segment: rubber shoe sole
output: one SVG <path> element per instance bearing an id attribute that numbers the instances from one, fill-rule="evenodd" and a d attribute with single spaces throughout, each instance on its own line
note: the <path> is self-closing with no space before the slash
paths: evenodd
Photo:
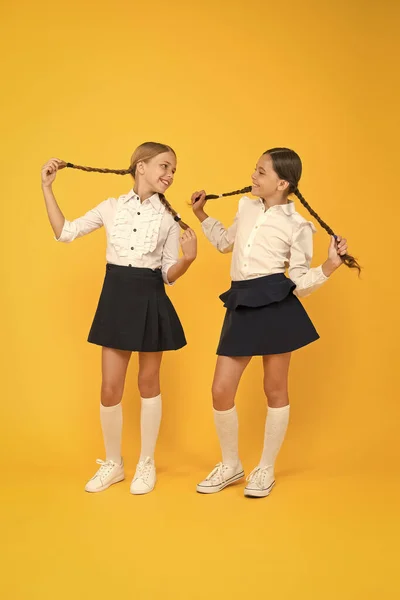
<path id="1" fill-rule="evenodd" d="M 120 474 L 113 479 L 109 482 L 101 487 L 96 489 L 87 489 L 86 485 L 85 487 L 85 491 L 91 493 L 95 493 L 103 491 L 107 489 L 112 485 L 122 481 L 126 478 L 124 474 Z"/>
<path id="2" fill-rule="evenodd" d="M 261 490 L 250 489 L 246 487 L 244 491 L 244 495 L 247 497 L 255 497 L 259 498 L 260 497 L 264 497 L 268 496 L 271 492 L 275 484 L 275 481 L 273 481 L 268 488 Z"/>

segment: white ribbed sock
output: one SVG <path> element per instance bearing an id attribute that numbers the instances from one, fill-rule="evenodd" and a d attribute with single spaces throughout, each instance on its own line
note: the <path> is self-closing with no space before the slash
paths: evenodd
<path id="1" fill-rule="evenodd" d="M 122 402 L 114 406 L 105 406 L 100 403 L 100 417 L 106 454 L 106 460 L 112 460 L 118 464 L 121 464 L 121 449 L 122 427 Z"/>
<path id="2" fill-rule="evenodd" d="M 141 398 L 141 451 L 140 460 L 144 460 L 147 456 L 154 460 L 154 454 L 160 426 L 162 413 L 162 406 L 161 393 L 157 396 L 152 398 Z"/>
<path id="3" fill-rule="evenodd" d="M 233 408 L 225 411 L 219 411 L 214 408 L 213 411 L 215 424 L 222 452 L 222 462 L 227 465 L 234 467 L 238 465 L 239 461 L 238 444 L 238 417 L 235 405 Z"/>
<path id="4" fill-rule="evenodd" d="M 289 419 L 290 405 L 277 408 L 268 407 L 265 427 L 264 446 L 259 466 L 264 467 L 269 466 L 274 468 L 275 461 L 284 439 L 287 430 Z"/>

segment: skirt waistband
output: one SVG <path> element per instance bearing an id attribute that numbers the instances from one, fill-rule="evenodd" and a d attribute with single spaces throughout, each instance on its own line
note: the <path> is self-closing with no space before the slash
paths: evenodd
<path id="1" fill-rule="evenodd" d="M 121 265 L 117 265 L 110 263 L 106 263 L 106 272 L 114 272 L 130 278 L 134 278 L 159 280 L 163 281 L 162 276 L 161 268 L 155 269 L 126 266 Z"/>
<path id="2" fill-rule="evenodd" d="M 284 300 L 296 287 L 294 283 L 282 273 L 278 273 L 248 280 L 238 281 L 232 281 L 230 289 L 219 296 L 227 309 L 234 310 L 240 306 L 247 307 L 259 307 Z"/>
<path id="3" fill-rule="evenodd" d="M 264 288 L 267 286 L 276 284 L 281 282 L 290 281 L 284 273 L 277 273 L 245 280 L 231 281 L 231 288 L 239 289 L 256 288 Z"/>

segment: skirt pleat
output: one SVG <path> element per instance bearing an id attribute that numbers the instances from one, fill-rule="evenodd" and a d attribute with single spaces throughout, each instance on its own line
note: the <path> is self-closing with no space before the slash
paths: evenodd
<path id="1" fill-rule="evenodd" d="M 176 350 L 186 345 L 186 341 L 183 329 L 178 316 L 171 302 L 166 293 L 164 284 L 160 270 L 155 270 L 107 264 L 104 282 L 98 305 L 88 338 L 88 342 L 107 347 L 123 350 L 143 352 L 155 352 L 171 350 Z"/>

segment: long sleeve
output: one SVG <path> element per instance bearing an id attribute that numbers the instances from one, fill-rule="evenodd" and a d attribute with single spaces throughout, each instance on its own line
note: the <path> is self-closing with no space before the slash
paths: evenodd
<path id="1" fill-rule="evenodd" d="M 161 262 L 162 270 L 162 274 L 164 282 L 168 285 L 174 285 L 168 281 L 167 275 L 169 268 L 176 264 L 179 258 L 180 232 L 180 228 L 178 224 L 174 223 L 169 230 L 167 238 L 164 244 Z"/>
<path id="2" fill-rule="evenodd" d="M 310 268 L 313 252 L 313 234 L 315 230 L 311 222 L 303 222 L 294 233 L 291 245 L 288 273 L 290 279 L 296 284 L 296 288 L 294 292 L 298 297 L 303 297 L 307 296 L 320 287 L 328 278 L 324 275 L 321 265 L 314 268 Z"/>
<path id="3" fill-rule="evenodd" d="M 233 224 L 227 229 L 223 226 L 221 222 L 211 217 L 207 217 L 202 223 L 202 230 L 210 242 L 222 253 L 227 253 L 232 252 L 236 235 L 239 212 L 237 212 Z"/>
<path id="4" fill-rule="evenodd" d="M 93 209 L 89 211 L 84 215 L 72 221 L 65 220 L 61 235 L 55 240 L 66 243 L 69 243 L 80 237 L 88 234 L 103 226 L 102 207 L 109 201 L 105 201 Z"/>

